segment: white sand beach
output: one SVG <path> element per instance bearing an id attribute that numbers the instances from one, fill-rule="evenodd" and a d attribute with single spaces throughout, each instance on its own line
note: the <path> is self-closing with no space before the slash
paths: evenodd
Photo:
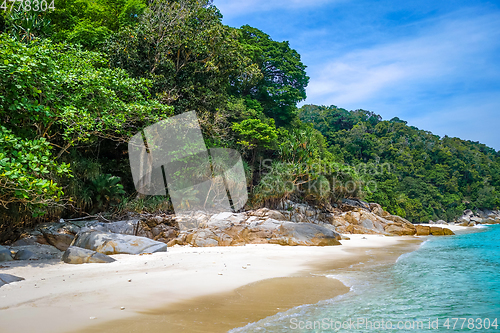
<path id="1" fill-rule="evenodd" d="M 377 235 L 349 235 L 350 240 L 343 240 L 341 246 L 319 247 L 264 245 L 251 245 L 232 247 L 209 247 L 201 248 L 176 246 L 169 248 L 167 252 L 148 255 L 114 255 L 116 262 L 105 264 L 92 264 L 72 265 L 54 261 L 25 261 L 2 263 L 1 273 L 16 275 L 26 279 L 0 287 L 0 315 L 1 331 L 5 333 L 34 332 L 70 332 L 83 330 L 88 327 L 133 317 L 145 312 L 198 297 L 227 292 L 254 282 L 272 278 L 310 275 L 314 270 L 329 269 L 366 260 L 368 253 L 377 260 L 388 256 L 395 261 L 394 255 L 400 256 L 394 249 L 401 244 L 409 245 L 404 251 L 415 249 L 420 240 L 416 237 L 388 237 Z M 338 294 L 346 293 L 346 289 L 340 288 Z"/>

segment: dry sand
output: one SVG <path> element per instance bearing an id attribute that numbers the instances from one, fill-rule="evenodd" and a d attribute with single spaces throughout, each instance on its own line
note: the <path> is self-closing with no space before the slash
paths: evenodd
<path id="1" fill-rule="evenodd" d="M 314 303 L 347 292 L 348 288 L 336 280 L 314 276 L 320 273 L 351 265 L 362 267 L 370 262 L 395 261 L 400 254 L 415 249 L 422 240 L 415 237 L 387 237 L 376 235 L 349 235 L 351 240 L 342 241 L 343 246 L 321 247 L 288 247 L 276 245 L 249 245 L 237 247 L 213 247 L 209 248 L 175 247 L 169 248 L 168 252 L 137 256 L 115 255 L 116 262 L 108 264 L 94 264 L 72 265 L 51 261 L 15 262 L 3 263 L 0 272 L 25 277 L 24 281 L 14 283 L 0 287 L 0 332 L 49 332 L 53 333 L 64 332 L 220 332 L 252 322 L 300 304 Z"/>

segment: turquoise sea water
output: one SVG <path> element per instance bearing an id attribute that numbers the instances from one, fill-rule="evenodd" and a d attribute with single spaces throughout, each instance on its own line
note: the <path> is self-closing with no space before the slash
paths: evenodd
<path id="1" fill-rule="evenodd" d="M 350 293 L 312 305 L 304 305 L 248 325 L 244 327 L 231 330 L 230 333 L 253 332 L 444 332 L 500 332 L 500 225 L 495 225 L 474 230 L 478 232 L 445 237 L 431 237 L 416 251 L 402 255 L 395 264 L 376 265 L 359 270 L 354 267 L 335 272 L 331 276 L 339 279 L 351 288 Z"/>

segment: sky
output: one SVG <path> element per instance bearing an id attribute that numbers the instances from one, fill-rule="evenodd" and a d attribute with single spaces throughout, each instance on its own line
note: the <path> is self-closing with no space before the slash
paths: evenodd
<path id="1" fill-rule="evenodd" d="M 221 10 L 224 24 L 235 27 L 248 24 L 265 32 L 275 41 L 288 40 L 292 48 L 298 51 L 310 79 L 307 89 L 307 99 L 300 104 L 333 105 L 350 110 L 363 109 L 375 112 L 387 120 L 398 117 L 417 127 L 441 136 L 445 135 L 481 142 L 500 151 L 500 1 L 446 0 L 397 1 L 393 0 L 247 0 L 243 2 L 231 0 L 214 0 L 214 4 Z"/>

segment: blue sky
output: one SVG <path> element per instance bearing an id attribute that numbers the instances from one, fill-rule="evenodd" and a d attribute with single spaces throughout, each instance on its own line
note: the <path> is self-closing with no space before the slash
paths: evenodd
<path id="1" fill-rule="evenodd" d="M 442 136 L 447 135 L 484 143 L 500 151 L 500 1 L 445 0 L 397 1 L 392 0 L 370 1 L 330 0 L 247 0 L 243 2 L 227 0 L 213 0 L 224 16 L 223 23 L 236 27 L 247 24 L 266 32 L 276 41 L 288 40 L 291 46 L 300 53 L 310 79 L 305 103 L 321 105 L 334 105 L 348 109 L 365 109 L 380 114 L 385 120 L 396 116 L 409 122 L 409 124 Z"/>

